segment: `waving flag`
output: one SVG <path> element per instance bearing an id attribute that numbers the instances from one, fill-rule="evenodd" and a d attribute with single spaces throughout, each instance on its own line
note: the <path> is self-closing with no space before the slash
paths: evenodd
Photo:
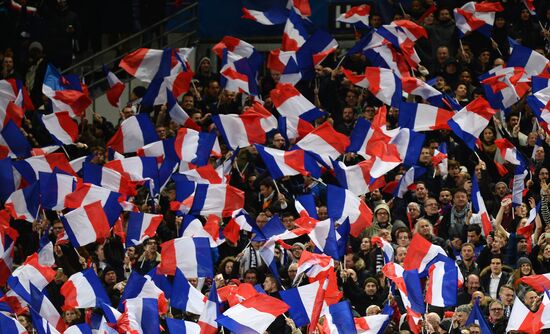
<path id="1" fill-rule="evenodd" d="M 341 186 L 349 190 L 358 196 L 360 196 L 373 190 L 382 187 L 385 183 L 384 178 L 372 179 L 370 175 L 370 171 L 374 161 L 370 160 L 364 160 L 355 165 L 347 166 L 341 161 L 334 161 L 332 162 L 335 175 Z"/>
<path id="2" fill-rule="evenodd" d="M 89 268 L 79 272 L 78 272 L 70 276 L 68 280 L 64 283 L 59 292 L 65 297 L 64 309 L 99 307 L 104 303 L 110 305 L 110 300 L 93 268 Z"/>
<path id="3" fill-rule="evenodd" d="M 104 211 L 110 225 L 113 225 L 118 218 L 121 212 L 121 208 L 119 204 L 119 200 L 120 194 L 92 184 L 80 183 L 74 192 L 65 196 L 65 200 L 64 204 L 66 208 L 70 208 L 77 209 L 100 200 L 102 210 Z"/>
<path id="4" fill-rule="evenodd" d="M 371 9 L 369 5 L 363 4 L 364 5 L 355 6 L 351 7 L 347 12 L 340 15 L 336 20 L 340 22 L 347 23 L 354 25 L 356 25 L 361 28 L 365 28 L 369 26 L 369 17 Z"/>
<path id="5" fill-rule="evenodd" d="M 218 330 L 218 325 L 216 320 L 221 314 L 221 309 L 215 282 L 213 282 L 208 295 L 208 299 L 205 304 L 204 309 L 201 313 L 198 322 L 200 329 L 203 334 L 216 334 Z"/>
<path id="6" fill-rule="evenodd" d="M 296 146 L 311 153 L 327 166 L 331 166 L 331 160 L 337 159 L 345 150 L 349 145 L 350 142 L 348 137 L 336 131 L 329 122 L 325 122 L 320 126 L 316 128 L 299 141 Z"/>
<path id="7" fill-rule="evenodd" d="M 321 254 L 317 254 L 309 252 L 304 250 L 299 260 L 298 265 L 295 281 L 297 284 L 296 279 L 303 273 L 311 279 L 309 280 L 321 280 L 326 277 L 327 277 L 331 268 L 334 268 L 334 260 L 329 256 Z"/>
<path id="8" fill-rule="evenodd" d="M 440 101 L 443 95 L 436 89 L 429 85 L 425 82 L 415 77 L 406 76 L 402 78 L 402 88 L 404 93 L 410 94 L 414 95 L 419 96 L 428 101 L 433 105 L 440 105 Z"/>
<path id="9" fill-rule="evenodd" d="M 525 70 L 521 67 L 508 67 L 504 68 L 495 68 L 484 74 L 479 77 L 480 81 L 484 86 L 485 91 L 485 95 L 491 106 L 497 109 L 505 109 L 510 107 L 517 102 L 526 93 L 529 88 L 529 85 L 524 78 L 525 74 Z"/>
<path id="10" fill-rule="evenodd" d="M 267 133 L 278 128 L 277 120 L 270 112 L 257 102 L 255 102 L 252 107 L 247 109 L 240 115 L 213 115 L 212 119 L 217 128 L 220 132 L 224 141 L 228 146 L 232 150 L 249 146 L 253 144 L 266 144 Z"/>
<path id="11" fill-rule="evenodd" d="M 305 42 L 309 36 L 306 28 L 307 22 L 294 11 L 292 9 L 289 13 L 284 29 L 282 40 L 282 49 L 285 51 L 297 51 Z"/>
<path id="12" fill-rule="evenodd" d="M 104 164 L 104 168 L 109 168 L 127 177 L 132 181 L 140 182 L 145 181 L 151 181 L 153 184 L 148 187 L 158 189 L 158 175 L 157 162 L 156 158 L 150 157 L 143 157 L 135 156 L 133 157 L 123 158 L 110 161 Z"/>
<path id="13" fill-rule="evenodd" d="M 107 100 L 114 108 L 119 108 L 120 104 L 120 98 L 125 89 L 125 85 L 120 80 L 117 76 L 104 65 L 103 66 L 103 71 L 106 77 L 109 87 L 106 93 Z"/>
<path id="14" fill-rule="evenodd" d="M 355 327 L 354 320 L 350 303 L 346 300 L 323 308 L 323 314 L 325 318 L 323 322 L 323 327 L 324 333 L 329 334 L 334 334 L 355 333 Z"/>
<path id="15" fill-rule="evenodd" d="M 363 118 L 359 118 L 356 122 L 355 126 L 350 136 L 350 144 L 345 152 L 354 152 L 360 155 L 366 159 L 370 159 L 371 155 L 367 153 L 368 145 L 374 133 L 374 129 L 369 121 Z"/>
<path id="16" fill-rule="evenodd" d="M 60 145 L 69 145 L 74 143 L 77 141 L 79 133 L 78 128 L 78 124 L 74 121 L 73 121 L 68 112 L 64 111 L 65 112 L 60 112 L 54 113 L 47 115 L 42 115 L 42 121 L 45 127 L 48 131 L 56 143 Z"/>
<path id="17" fill-rule="evenodd" d="M 157 270 L 161 274 L 174 275 L 177 269 L 181 270 L 184 275 L 191 278 L 204 277 L 214 277 L 212 258 L 210 254 L 210 246 L 208 238 L 197 238 L 181 237 L 164 242 L 161 246 L 162 252 L 161 251 L 162 260 Z"/>
<path id="18" fill-rule="evenodd" d="M 8 316 L 2 313 L 0 313 L 0 333 L 5 334 L 3 333 L 9 334 L 7 333 L 13 334 L 28 334 L 26 328 L 21 325 L 17 319 Z"/>
<path id="19" fill-rule="evenodd" d="M 439 307 L 448 307 L 457 305 L 457 298 L 460 279 L 459 281 L 459 269 L 455 263 L 455 262 L 448 258 L 443 261 L 437 262 L 431 265 L 428 271 L 429 273 L 429 282 L 426 291 L 425 302 L 431 305 Z"/>
<path id="20" fill-rule="evenodd" d="M 22 219 L 32 223 L 38 218 L 39 208 L 40 207 L 39 200 L 40 193 L 39 192 L 39 185 L 37 182 L 23 189 L 15 190 L 5 202 L 5 207 L 15 219 Z"/>
<path id="21" fill-rule="evenodd" d="M 401 84 L 401 80 L 395 75 L 393 71 L 385 68 L 375 67 L 366 67 L 364 75 L 356 75 L 348 70 L 343 70 L 344 75 L 355 85 L 367 89 L 377 98 L 384 103 L 392 106 L 399 107 L 401 100 L 402 91 Z"/>
<path id="22" fill-rule="evenodd" d="M 399 198 L 403 198 L 407 191 L 409 191 L 409 187 L 419 180 L 420 177 L 425 174 L 426 170 L 424 167 L 417 166 L 413 166 L 405 173 L 399 181 L 398 185 L 395 192 L 395 196 Z"/>
<path id="23" fill-rule="evenodd" d="M 124 120 L 115 134 L 107 143 L 107 147 L 113 147 L 118 153 L 128 153 L 135 152 L 140 148 L 145 145 L 159 140 L 152 122 L 147 113 L 141 113 L 135 116 L 132 116 Z"/>
<path id="24" fill-rule="evenodd" d="M 166 322 L 168 329 L 170 333 L 191 334 L 211 334 L 205 331 L 196 323 L 189 321 L 181 320 L 173 318 L 166 318 Z"/>
<path id="25" fill-rule="evenodd" d="M 416 164 L 420 155 L 426 135 L 406 128 L 400 128 L 396 135 L 390 140 L 388 144 L 383 143 L 383 145 L 387 145 L 388 150 L 395 148 L 398 153 L 400 158 L 399 162 L 401 162 L 406 166 L 411 166 Z M 382 170 L 375 174 L 375 167 L 371 172 L 371 176 L 375 177 L 379 177 L 394 168 L 398 158 L 393 154 L 386 158 L 387 153 L 392 153 L 385 150 L 380 154 L 379 152 L 376 156 L 388 164 Z"/>
<path id="26" fill-rule="evenodd" d="M 126 247 L 136 246 L 142 243 L 145 239 L 150 238 L 154 236 L 159 225 L 163 221 L 163 216 L 158 214 L 157 215 L 153 214 L 144 213 L 130 212 L 129 214 L 127 232 Z"/>
<path id="27" fill-rule="evenodd" d="M 426 104 L 402 102 L 400 108 L 398 124 L 402 127 L 406 127 L 415 131 L 428 131 L 445 129 L 449 129 L 447 122 L 451 119 L 454 114 L 454 112 Z"/>
<path id="28" fill-rule="evenodd" d="M 274 179 L 278 179 L 284 176 L 299 175 L 312 176 L 316 178 L 320 177 L 320 168 L 312 156 L 308 152 L 299 149 L 291 151 L 284 151 L 266 147 L 259 145 L 255 145 L 270 174 Z"/>
<path id="29" fill-rule="evenodd" d="M 296 53 L 297 63 L 302 79 L 309 80 L 313 80 L 315 77 L 315 66 L 320 64 L 326 57 L 337 49 L 338 45 L 337 41 L 328 32 L 321 30 L 316 30 L 305 42 Z"/>
<path id="30" fill-rule="evenodd" d="M 263 334 L 272 322 L 280 315 L 287 311 L 290 308 L 285 303 L 273 297 L 262 294 L 258 294 L 253 297 L 249 298 L 225 311 L 223 314 L 216 319 L 219 324 L 236 333 L 252 333 Z"/>
<path id="31" fill-rule="evenodd" d="M 257 22 L 263 25 L 276 25 L 285 23 L 286 19 L 287 19 L 288 13 L 283 10 L 275 8 L 268 11 L 264 11 L 264 12 L 256 10 L 248 9 L 244 7 L 242 9 L 243 14 L 242 19 L 249 19 Z"/>
<path id="32" fill-rule="evenodd" d="M 214 133 L 199 132 L 188 128 L 179 128 L 174 144 L 176 153 L 180 160 L 194 164 L 198 166 L 202 166 L 205 165 L 210 157 L 211 153 L 216 137 Z"/>
<path id="33" fill-rule="evenodd" d="M 151 82 L 160 67 L 163 50 L 159 50 L 143 48 L 139 48 L 124 57 L 120 62 L 119 66 L 131 75 L 145 82 Z"/>
<path id="34" fill-rule="evenodd" d="M 316 326 L 322 309 L 324 298 L 323 281 L 316 281 L 309 284 L 286 290 L 280 292 L 281 298 L 286 304 L 290 306 L 289 312 L 297 327 L 301 327 L 310 324 Z"/>
<path id="35" fill-rule="evenodd" d="M 328 217 L 342 221 L 349 217 L 350 225 L 350 234 L 355 237 L 358 237 L 363 231 L 367 227 L 371 226 L 373 216 L 372 212 L 364 202 L 350 191 L 336 186 L 328 185 L 327 191 L 327 195 Z"/>
<path id="36" fill-rule="evenodd" d="M 210 245 L 212 248 L 216 248 L 217 246 L 225 241 L 225 239 L 220 239 L 219 231 L 220 225 L 220 220 L 218 216 L 214 215 L 208 215 L 207 221 L 203 226 L 202 222 L 198 219 L 191 215 L 186 215 L 183 220 L 182 225 L 180 229 L 180 236 L 187 237 L 205 237 L 209 239 Z"/>
<path id="37" fill-rule="evenodd" d="M 469 325 L 474 323 L 479 325 L 481 330 L 481 333 L 492 333 L 491 327 L 484 316 L 482 311 L 479 305 L 479 301 L 475 299 L 473 308 L 469 315 L 468 319 L 466 321 L 466 325 Z M 517 297 L 515 301 L 518 301 Z M 519 303 L 522 304 L 521 300 Z M 507 328 L 506 333 L 508 330 Z"/>
<path id="38" fill-rule="evenodd" d="M 31 297 L 30 304 L 34 311 L 40 315 L 45 321 L 53 326 L 57 331 L 62 332 L 66 329 L 67 326 L 57 310 L 50 300 L 40 290 L 35 287 L 31 285 Z"/>
<path id="39" fill-rule="evenodd" d="M 258 87 L 256 79 L 256 72 L 254 66 L 250 63 L 249 59 L 234 53 L 225 49 L 223 52 L 222 63 L 222 67 L 220 71 L 221 77 L 220 83 L 226 90 L 237 93 L 244 92 L 250 95 L 257 96 L 258 94 Z"/>
<path id="40" fill-rule="evenodd" d="M 462 139 L 470 149 L 474 150 L 476 141 L 483 130 L 485 128 L 496 111 L 490 107 L 487 101 L 481 97 L 478 97 L 457 113 L 448 121 L 450 127 L 456 135 Z"/>
<path id="41" fill-rule="evenodd" d="M 403 262 L 403 268 L 406 270 L 416 270 L 420 273 L 421 277 L 425 277 L 427 274 L 427 270 L 434 259 L 440 256 L 446 257 L 447 256 L 444 250 L 440 246 L 434 245 L 419 234 L 414 234 L 406 256 Z"/>
<path id="42" fill-rule="evenodd" d="M 275 89 L 270 92 L 270 96 L 276 108 L 281 115 L 288 118 L 301 118 L 307 121 L 312 122 L 318 118 L 326 114 L 321 111 L 298 91 L 297 89 L 290 84 L 278 83 Z"/>
<path id="43" fill-rule="evenodd" d="M 220 215 L 224 217 L 229 216 L 236 210 L 242 209 L 244 204 L 244 192 L 236 188 L 226 184 L 200 184 L 184 180 L 176 180 L 177 193 L 177 200 L 170 204 L 173 211 L 178 210 L 191 215 L 206 215 L 213 214 Z"/>
<path id="44" fill-rule="evenodd" d="M 121 298 L 121 302 L 129 299 L 142 298 L 140 299 L 149 298 L 153 298 L 158 300 L 158 312 L 161 314 L 165 314 L 168 310 L 168 303 L 165 294 L 152 280 L 149 276 L 143 276 L 133 270 L 128 280 Z M 119 309 L 123 309 L 122 303 L 119 304 Z"/>
<path id="45" fill-rule="evenodd" d="M 220 175 L 220 171 L 215 169 L 209 163 L 207 165 L 200 167 L 181 172 L 188 180 L 193 182 L 205 184 L 217 184 L 228 183 L 224 175 Z"/>
<path id="46" fill-rule="evenodd" d="M 97 201 L 74 210 L 61 217 L 66 232 L 72 245 L 75 247 L 81 247 L 97 241 L 101 242 L 110 236 L 110 226 L 109 221 L 100 201 Z"/>
<path id="47" fill-rule="evenodd" d="M 184 127 L 191 128 L 196 130 L 200 130 L 200 128 L 194 121 L 190 119 L 188 115 L 178 103 L 172 92 L 168 88 L 166 92 L 167 96 L 167 107 L 171 120 Z"/>
<path id="48" fill-rule="evenodd" d="M 483 199 L 480 192 L 478 182 L 477 176 L 473 174 L 472 181 L 472 194 L 471 198 L 473 209 L 476 213 L 480 215 L 483 232 L 485 236 L 489 235 L 489 234 L 493 229 L 491 221 Z"/>
<path id="49" fill-rule="evenodd" d="M 0 131 L 0 158 L 12 157 L 13 158 L 24 158 L 30 156 L 31 148 L 30 144 L 25 136 L 21 130 L 14 122 L 10 120 L 7 125 L 3 127 Z"/>
<path id="50" fill-rule="evenodd" d="M 391 262 L 383 266 L 382 271 L 386 276 L 389 279 L 395 284 L 399 291 L 404 305 L 407 310 L 411 309 L 415 312 L 422 314 L 425 312 L 424 298 L 421 287 L 419 275 L 416 270 L 405 270 L 398 264 Z"/>
<path id="51" fill-rule="evenodd" d="M 39 172 L 39 181 L 42 208 L 60 211 L 64 209 L 65 207 L 64 203 L 65 197 L 74 191 L 76 186 L 76 179 L 74 176 L 61 173 L 53 173 Z"/>
<path id="52" fill-rule="evenodd" d="M 296 51 L 282 51 L 279 49 L 270 51 L 268 55 L 267 66 L 268 69 L 281 73 L 281 76 L 279 80 L 280 83 L 288 83 L 294 85 L 299 82 L 302 78 L 302 74 L 299 67 L 298 62 L 297 55 Z"/>
<path id="53" fill-rule="evenodd" d="M 259 254 L 264 262 L 271 272 L 277 281 L 280 283 L 281 279 L 279 273 L 278 260 L 275 256 L 275 248 L 276 238 L 271 238 L 263 244 L 259 250 Z"/>
<path id="54" fill-rule="evenodd" d="M 527 47 L 517 44 L 513 46 L 513 49 L 507 62 L 507 67 L 521 67 L 525 69 L 525 76 L 529 78 L 532 76 L 536 76 L 540 75 L 547 69 L 549 61 L 545 56 Z"/>
<path id="55" fill-rule="evenodd" d="M 12 290 L 24 300 L 29 301 L 31 300 L 31 286 L 35 287 L 41 291 L 45 289 L 48 284 L 55 278 L 55 271 L 49 267 L 40 264 L 38 260 L 38 254 L 34 253 L 26 259 L 23 264 L 13 271 L 12 275 L 8 278 L 8 283 Z"/>
<path id="56" fill-rule="evenodd" d="M 263 58 L 261 54 L 250 44 L 243 40 L 230 36 L 224 36 L 222 40 L 213 47 L 212 46 L 212 50 L 221 60 L 226 50 L 238 56 L 248 59 L 248 63 L 252 71 L 258 71 L 263 63 Z"/>
<path id="57" fill-rule="evenodd" d="M 504 8 L 500 2 L 487 2 L 476 3 L 472 1 L 465 4 L 460 8 L 454 8 L 454 15 L 460 38 L 461 38 L 467 33 L 476 30 L 487 37 L 491 37 L 491 33 L 495 17 L 495 12 L 499 12 L 504 10 Z"/>
<path id="58" fill-rule="evenodd" d="M 130 196 L 134 196 L 137 194 L 136 189 L 136 184 L 132 181 L 127 173 L 123 173 L 107 167 L 95 164 L 84 162 L 82 170 L 83 181 L 86 183 L 90 183 L 121 194 Z"/>
<path id="59" fill-rule="evenodd" d="M 49 64 L 46 71 L 42 88 L 43 94 L 50 98 L 52 102 L 54 112 L 63 111 L 68 111 L 71 117 L 81 117 L 84 113 L 86 109 L 92 102 L 83 89 L 82 85 L 78 78 L 74 75 L 70 75 L 62 76 L 58 70 L 50 64 Z"/>
<path id="60" fill-rule="evenodd" d="M 500 138 L 495 140 L 495 144 L 499 150 L 501 157 L 506 161 L 514 165 L 519 166 L 526 166 L 527 163 L 522 155 L 519 151 L 511 142 L 504 138 Z"/>
<path id="61" fill-rule="evenodd" d="M 521 278 L 521 282 L 526 284 L 532 287 L 535 291 L 539 292 L 539 293 L 544 291 L 550 289 L 550 273 L 546 273 L 548 274 L 534 275 L 526 276 Z"/>
<path id="62" fill-rule="evenodd" d="M 514 207 L 522 205 L 524 193 L 525 188 L 525 179 L 528 173 L 527 169 L 523 166 L 517 166 L 514 171 L 513 183 L 512 194 L 512 204 Z"/>
<path id="63" fill-rule="evenodd" d="M 384 333 L 387 326 L 390 322 L 393 314 L 393 309 L 386 304 L 381 314 L 377 314 L 363 317 L 359 318 L 354 318 L 355 326 L 357 334 L 373 334 Z"/>
<path id="64" fill-rule="evenodd" d="M 127 313 L 130 324 L 135 323 L 134 328 L 139 331 L 140 329 L 143 333 L 160 334 L 160 327 L 159 318 L 157 314 L 158 304 L 157 300 L 153 298 L 135 298 L 125 300 L 125 313 Z"/>
<path id="65" fill-rule="evenodd" d="M 337 260 L 341 259 L 338 249 L 337 244 L 335 227 L 333 222 L 330 218 L 325 220 L 317 222 L 312 230 L 308 234 L 311 240 L 319 250 L 323 253 L 332 257 Z"/>
<path id="66" fill-rule="evenodd" d="M 387 241 L 383 238 L 376 236 L 375 236 L 371 238 L 371 242 L 373 245 L 377 245 L 382 251 L 384 258 L 384 263 L 388 263 L 393 261 L 394 257 L 394 250 L 392 244 Z"/>

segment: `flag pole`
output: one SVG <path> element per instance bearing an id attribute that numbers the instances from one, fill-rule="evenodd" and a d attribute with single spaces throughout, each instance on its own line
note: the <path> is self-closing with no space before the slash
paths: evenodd
<path id="1" fill-rule="evenodd" d="M 498 43 L 492 38 L 490 38 L 491 42 L 495 43 L 497 46 L 496 48 L 498 52 L 500 55 L 500 56 L 504 56 L 503 55 L 501 51 L 498 46 Z"/>

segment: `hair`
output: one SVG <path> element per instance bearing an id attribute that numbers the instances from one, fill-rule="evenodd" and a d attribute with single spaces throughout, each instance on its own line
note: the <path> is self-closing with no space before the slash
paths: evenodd
<path id="1" fill-rule="evenodd" d="M 512 290 L 515 294 L 515 290 L 514 287 L 508 284 L 504 284 L 506 285 L 502 285 L 499 289 L 499 294 L 505 289 L 507 289 Z"/>
<path id="2" fill-rule="evenodd" d="M 461 305 L 456 308 L 456 312 L 461 312 L 469 314 L 471 311 L 471 307 L 467 304 L 463 304 L 465 305 Z"/>
<path id="3" fill-rule="evenodd" d="M 427 222 L 429 224 L 430 228 L 430 234 L 433 234 L 433 227 L 432 223 L 428 220 L 423 218 L 419 218 L 421 219 L 418 219 L 414 227 L 415 234 L 416 233 L 420 232 L 418 231 L 419 227 L 418 228 L 420 222 Z"/>
<path id="4" fill-rule="evenodd" d="M 250 268 L 246 270 L 243 275 L 243 278 L 245 278 L 247 274 L 251 273 L 256 275 L 256 278 L 258 278 L 259 274 L 258 276 L 258 272 L 257 270 L 253 268 Z"/>
<path id="5" fill-rule="evenodd" d="M 228 262 L 233 262 L 235 265 L 236 261 L 235 257 L 229 256 L 223 259 L 218 266 L 218 272 L 224 274 L 225 274 L 225 267 Z"/>
<path id="6" fill-rule="evenodd" d="M 476 224 L 469 224 L 467 228 L 467 232 L 471 232 L 472 231 L 476 233 L 478 235 L 480 235 L 482 231 L 480 225 Z"/>
<path id="7" fill-rule="evenodd" d="M 468 242 L 463 244 L 462 243 L 461 250 L 466 247 L 471 247 L 475 252 L 475 245 L 471 243 Z"/>
<path id="8" fill-rule="evenodd" d="M 458 161 L 451 159 L 449 159 L 448 162 L 448 169 L 455 168 L 460 168 L 460 163 Z"/>
<path id="9" fill-rule="evenodd" d="M 410 240 L 412 238 L 412 234 L 408 227 L 400 227 L 396 229 L 394 233 L 395 238 L 396 240 L 399 235 L 399 234 L 403 233 L 407 233 L 407 234 Z"/>
<path id="10" fill-rule="evenodd" d="M 550 244 L 544 243 L 540 248 L 539 253 L 537 255 L 537 259 L 539 262 L 543 262 L 544 260 L 544 249 L 548 246 L 550 245 Z"/>
<path id="11" fill-rule="evenodd" d="M 462 193 L 466 195 L 467 196 L 468 196 L 468 192 L 463 188 L 460 188 L 456 189 L 453 193 L 452 191 L 452 195 L 453 199 L 454 197 L 457 193 Z"/>

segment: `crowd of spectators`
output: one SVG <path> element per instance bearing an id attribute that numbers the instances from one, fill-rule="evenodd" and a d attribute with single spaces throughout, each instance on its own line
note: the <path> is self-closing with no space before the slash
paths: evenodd
<path id="1" fill-rule="evenodd" d="M 520 278 L 550 272 L 550 188 L 548 184 L 550 161 L 550 137 L 539 124 L 523 98 L 506 114 L 500 112 L 483 131 L 476 154 L 449 130 L 429 131 L 418 161 L 427 171 L 402 200 L 385 188 L 375 189 L 361 197 L 373 212 L 372 225 L 358 238 L 351 237 L 343 263 L 336 262 L 338 285 L 357 317 L 378 314 L 389 302 L 396 312 L 386 333 L 407 331 L 407 323 L 399 323 L 399 315 L 406 313 L 397 292 L 390 292 L 388 279 L 381 272 L 384 263 L 383 252 L 371 239 L 379 236 L 391 243 L 395 250 L 395 263 L 402 264 L 413 235 L 417 233 L 445 250 L 456 262 L 464 279 L 456 307 L 446 309 L 431 307 L 425 317 L 425 328 L 428 333 L 481 333 L 479 325 L 466 325 L 466 320 L 477 298 L 494 334 L 504 333 L 516 295 L 532 311 L 538 310 L 542 297 Z M 436 13 L 423 15 L 434 1 L 413 0 L 407 15 L 396 14 L 395 19 L 410 18 L 425 27 L 429 37 L 415 44 L 423 65 L 416 75 L 424 80 L 434 79 L 434 87 L 453 96 L 463 107 L 475 97 L 485 95 L 477 77 L 508 60 L 510 46 L 508 37 L 544 55 L 550 55 L 550 2 L 535 1 L 538 17 L 531 15 L 520 0 L 503 1 L 505 11 L 497 14 L 491 40 L 477 33 L 469 34 L 459 44 L 452 13 L 453 7 L 462 5 L 465 1 L 438 1 Z M 114 25 L 109 32 L 127 32 L 139 28 L 131 15 L 110 17 L 116 10 L 101 10 L 101 2 L 83 2 L 70 10 L 65 0 L 41 3 L 35 12 L 28 9 L 27 1 L 19 0 L 20 8 L 6 1 L 0 22 L 16 32 L 6 44 L 0 46 L 0 79 L 18 78 L 25 82 L 36 110 L 29 111 L 22 127 L 33 147 L 47 147 L 53 142 L 38 118 L 40 114 L 49 110 L 49 102 L 42 94 L 42 79 L 48 61 L 63 68 L 69 65 L 75 52 L 75 39 L 81 49 L 98 50 L 95 32 L 101 29 L 93 16 L 101 12 L 102 20 Z M 102 244 L 94 243 L 76 250 L 68 244 L 55 245 L 57 275 L 47 289 L 50 300 L 60 311 L 63 304 L 59 289 L 69 276 L 87 267 L 93 267 L 101 278 L 114 307 L 118 305 L 127 278 L 133 270 L 145 276 L 161 262 L 160 244 L 176 237 L 182 222 L 169 208 L 176 195 L 175 184 L 169 183 L 155 200 L 149 200 L 144 188 L 132 200 L 142 212 L 162 213 L 164 218 L 155 236 L 137 247 L 125 248 L 120 235 L 115 233 Z M 288 230 L 295 229 L 296 211 L 293 198 L 303 194 L 313 194 L 319 220 L 327 219 L 327 184 L 339 184 L 329 171 L 319 180 L 304 175 L 272 180 L 254 146 L 240 149 L 231 170 L 230 184 L 245 192 L 245 209 L 261 228 L 276 214 Z M 336 67 L 341 55 L 334 54 L 317 67 L 314 80 L 296 84 L 301 93 L 327 113 L 326 117 L 316 120 L 314 126 L 330 121 L 338 132 L 349 136 L 359 117 L 372 121 L 378 114 L 382 103 L 366 90 L 355 87 L 342 75 L 342 67 L 361 73 L 369 63 L 363 55 L 347 56 L 340 67 Z M 250 233 L 243 232 L 237 245 L 227 241 L 217 248 L 216 287 L 246 283 L 261 284 L 268 295 L 278 297 L 280 289 L 293 288 L 299 259 L 304 251 L 313 251 L 314 246 L 307 235 L 288 241 L 290 249 L 276 247 L 277 263 L 282 285 L 274 279 L 259 254 L 260 242 L 251 241 Z M 121 109 L 119 124 L 111 124 L 97 110 L 91 121 L 81 119 L 79 142 L 86 145 L 66 146 L 64 150 L 70 160 L 92 153 L 91 163 L 103 165 L 110 158 L 105 146 L 123 120 L 140 112 L 150 112 L 160 140 L 176 136 L 179 126 L 170 120 L 166 106 L 158 106 L 151 110 L 139 106 L 147 88 L 135 87 L 129 104 Z M 198 61 L 192 90 L 181 98 L 180 105 L 204 131 L 216 131 L 210 116 L 217 114 L 240 114 L 252 101 L 241 94 L 224 91 L 220 84 L 220 75 L 206 56 Z M 15 249 L 14 264 L 19 264 L 38 249 L 40 236 L 46 232 L 54 243 L 64 228 L 55 212 L 46 211 L 41 219 L 31 224 L 21 221 L 10 222 L 20 233 Z M 529 162 L 529 172 L 522 206 L 511 207 L 513 166 L 503 162 L 494 141 L 504 137 L 514 144 Z M 471 210 L 472 178 L 474 172 L 479 181 L 480 191 L 492 220 L 493 232 L 483 235 L 478 216 Z M 280 78 L 280 73 L 269 71 L 260 79 L 261 95 L 267 109 L 279 117 L 269 95 Z M 444 176 L 432 163 L 434 152 L 443 143 L 447 144 L 448 174 Z M 268 333 L 299 333 L 291 320 L 280 317 L 268 328 Z M 516 231 L 526 224 L 529 212 L 539 202 L 540 207 L 532 236 L 528 238 Z M 63 310 L 63 318 L 67 324 L 83 322 L 90 310 Z M 273 133 L 265 145 L 285 151 L 292 146 L 281 133 Z M 402 165 L 384 176 L 387 185 L 400 179 L 407 170 Z M 388 108 L 387 129 L 397 128 L 399 109 Z M 342 158 L 348 166 L 363 160 L 359 155 L 347 152 Z M 206 293 L 213 280 L 188 279 Z M 374 11 L 370 17 L 372 28 L 387 23 Z M 21 313 L 18 319 L 31 332 L 33 324 L 27 313 Z M 174 310 L 171 315 L 194 321 L 199 317 Z M 223 161 L 212 156 L 211 163 L 217 166 Z M 223 154 L 228 157 L 227 150 L 220 138 Z M 108 6 L 125 6 L 116 0 Z M 507 169 L 498 173 L 497 163 Z M 306 278 L 300 278 L 297 284 L 306 284 Z"/>

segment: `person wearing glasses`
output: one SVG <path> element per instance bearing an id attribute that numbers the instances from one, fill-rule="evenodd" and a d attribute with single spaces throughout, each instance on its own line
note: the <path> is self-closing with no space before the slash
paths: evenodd
<path id="1" fill-rule="evenodd" d="M 505 333 L 506 328 L 508 320 L 504 315 L 504 307 L 501 301 L 495 300 L 489 304 L 489 314 L 488 321 L 493 333 Z"/>

